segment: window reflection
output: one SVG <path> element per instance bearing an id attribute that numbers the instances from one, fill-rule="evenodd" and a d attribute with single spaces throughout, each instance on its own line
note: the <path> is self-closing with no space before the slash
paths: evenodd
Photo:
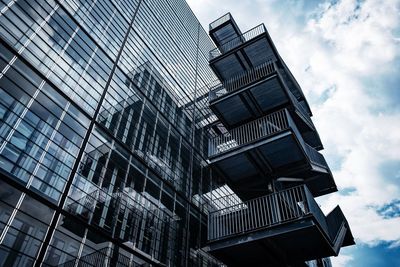
<path id="1" fill-rule="evenodd" d="M 1 143 L 0 148 L 0 167 L 12 174 L 19 181 L 31 187 L 53 201 L 58 201 L 70 173 L 88 124 L 88 120 L 74 108 L 53 89 L 46 84 L 37 85 L 32 83 L 32 77 L 28 78 L 23 75 L 27 67 L 18 60 L 15 65 L 7 71 L 0 81 L 0 92 L 2 96 L 0 103 L 4 110 L 0 132 Z M 25 99 L 27 92 L 31 95 L 32 101 L 28 103 Z M 80 121 L 75 121 L 71 116 L 79 115 Z M 12 77 L 18 79 L 8 82 Z"/>
<path id="2" fill-rule="evenodd" d="M 59 2 L 39 0 L 17 1 L 0 16 L 1 38 L 21 54 L 29 66 L 18 59 L 10 64 L 14 54 L 0 43 L 0 67 L 4 74 L 0 79 L 0 168 L 24 186 L 28 186 L 32 194 L 39 194 L 57 205 L 69 177 L 75 177 L 64 209 L 80 219 L 69 216 L 61 218 L 46 253 L 45 263 L 51 266 L 97 265 L 146 265 L 144 261 L 137 258 L 127 251 L 131 248 L 138 249 L 155 259 L 172 266 L 181 266 L 185 261 L 187 232 L 201 224 L 197 209 L 189 227 L 186 223 L 188 200 L 201 207 L 201 193 L 206 191 L 210 182 L 202 182 L 205 171 L 202 162 L 206 145 L 202 130 L 206 114 L 193 116 L 193 112 L 207 109 L 207 101 L 194 99 L 195 81 L 204 86 L 213 75 L 208 67 L 207 56 L 212 45 L 204 35 L 192 13 L 182 1 L 142 1 L 126 44 L 121 47 L 139 0 L 91 1 L 69 0 Z M 31 213 L 26 201 L 15 211 L 16 204 L 0 189 L 0 229 L 7 229 L 7 246 L 0 246 L 0 265 L 31 265 L 41 243 L 52 213 L 45 207 L 39 205 L 46 213 Z M 87 144 L 82 144 L 89 124 L 103 92 L 107 88 L 107 93 Z M 122 53 L 108 89 L 106 85 L 120 48 Z M 76 173 L 70 173 L 81 148 L 85 150 Z M 109 240 L 110 235 L 119 240 L 125 247 L 118 247 Z M 190 247 L 197 247 L 199 240 L 190 235 Z M 200 259 L 201 255 L 191 248 L 189 254 Z M 17 215 L 14 221 L 8 222 L 13 211 Z M 95 228 L 83 227 L 82 220 Z M 21 193 L 15 193 L 17 201 Z M 189 191 L 195 196 L 190 198 Z"/>
<path id="3" fill-rule="evenodd" d="M 175 110 L 180 110 L 172 99 L 170 93 L 172 89 L 166 88 L 167 84 L 160 78 L 160 74 L 155 71 L 149 62 L 139 68 L 137 73 L 132 73 L 127 77 L 118 70 L 113 78 L 112 87 L 106 96 L 105 102 L 97 120 L 106 127 L 119 139 L 130 147 L 132 152 L 144 160 L 157 172 L 165 179 L 175 185 L 177 189 L 186 193 L 187 180 L 189 167 L 188 160 L 190 158 L 188 154 L 190 149 L 186 149 L 188 145 L 182 145 L 183 140 L 180 135 L 183 131 L 186 137 L 190 139 L 190 123 L 189 119 L 183 120 L 182 118 L 187 118 L 187 113 L 175 112 Z M 154 108 L 154 103 L 163 108 L 162 113 Z M 147 96 L 153 99 L 149 102 L 141 90 L 145 90 Z M 180 133 L 174 128 L 178 125 Z M 175 122 L 172 127 L 171 122 Z M 177 116 L 180 113 L 181 118 Z M 188 124 L 181 124 L 185 122 Z"/>
<path id="4" fill-rule="evenodd" d="M 20 200 L 23 200 L 20 206 L 14 206 L 11 208 L 16 210 L 16 214 L 12 221 L 6 220 L 8 221 L 2 220 L 3 225 L 7 226 L 2 229 L 4 239 L 0 248 L 0 266 L 32 266 L 39 248 L 43 240 L 54 211 L 37 201 L 27 196 L 22 196 L 21 195 Z M 5 202 L 0 201 L 0 216 L 4 218 L 4 215 L 7 215 L 10 210 L 10 206 L 6 206 Z M 8 198 L 2 194 L 0 197 L 5 200 Z M 17 190 L 13 189 L 12 195 Z"/>

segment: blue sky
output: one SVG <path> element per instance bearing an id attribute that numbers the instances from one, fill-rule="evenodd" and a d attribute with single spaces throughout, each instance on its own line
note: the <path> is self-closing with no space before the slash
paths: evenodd
<path id="1" fill-rule="evenodd" d="M 243 31 L 264 22 L 280 53 L 302 87 L 308 99 L 314 114 L 313 119 L 326 149 L 322 151 L 330 165 L 340 191 L 317 199 L 326 214 L 339 203 L 347 217 L 357 242 L 356 246 L 342 249 L 340 256 L 332 259 L 334 267 L 349 266 L 357 267 L 384 266 L 400 266 L 400 57 L 400 0 L 339 0 L 334 1 L 288 0 L 187 0 L 203 26 L 208 30 L 208 23 L 230 11 Z"/>

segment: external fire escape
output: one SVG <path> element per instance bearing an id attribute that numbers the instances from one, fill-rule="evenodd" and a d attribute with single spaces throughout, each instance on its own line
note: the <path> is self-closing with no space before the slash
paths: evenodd
<path id="1" fill-rule="evenodd" d="M 208 220 L 208 239 L 207 250 L 212 254 L 230 266 L 301 266 L 307 261 L 337 255 L 341 247 L 355 244 L 347 221 L 339 206 L 325 216 L 313 198 L 337 191 L 332 174 L 322 154 L 318 152 L 323 146 L 311 118 L 312 114 L 310 108 L 300 87 L 280 56 L 263 24 L 242 33 L 229 13 L 210 24 L 210 35 L 217 47 L 211 51 L 209 64 L 219 79 L 210 89 L 209 100 L 210 107 L 226 130 L 209 140 L 209 160 L 213 169 L 226 179 L 227 183 L 242 202 L 228 207 L 210 212 Z"/>

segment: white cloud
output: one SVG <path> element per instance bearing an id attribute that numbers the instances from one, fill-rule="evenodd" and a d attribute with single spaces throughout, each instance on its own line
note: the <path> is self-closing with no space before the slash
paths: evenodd
<path id="1" fill-rule="evenodd" d="M 229 10 L 243 31 L 263 21 L 266 25 L 278 49 L 302 87 L 310 102 L 314 115 L 313 119 L 319 132 L 325 147 L 324 153 L 329 160 L 340 159 L 340 165 L 334 172 L 335 179 L 339 188 L 355 188 L 356 192 L 346 195 L 337 193 L 329 195 L 318 200 L 326 212 L 339 203 L 347 217 L 357 242 L 372 245 L 382 242 L 400 243 L 400 218 L 385 218 L 376 213 L 376 207 L 400 198 L 399 180 L 383 176 L 379 166 L 389 161 L 400 161 L 400 113 L 378 113 L 376 107 L 383 107 L 387 104 L 370 93 L 379 94 L 386 85 L 382 77 L 393 72 L 394 63 L 400 60 L 399 34 L 400 30 L 400 0 L 367 0 L 363 1 L 349 0 L 337 1 L 334 5 L 326 2 L 314 6 L 312 10 L 307 10 L 303 7 L 311 2 L 297 1 L 295 5 L 291 1 L 270 1 L 262 0 L 248 1 L 222 0 L 218 1 L 206 0 L 188 0 L 190 5 L 204 26 Z M 350 255 L 334 258 L 338 265 L 345 266 L 351 259 Z M 380 82 L 382 88 L 373 88 L 367 83 L 370 78 Z"/>
<path id="2" fill-rule="evenodd" d="M 331 261 L 333 266 L 338 267 L 348 267 L 349 265 L 354 259 L 351 255 L 342 255 L 338 257 L 331 257 Z"/>
<path id="3" fill-rule="evenodd" d="M 326 210 L 339 203 L 348 218 L 355 236 L 359 242 L 375 245 L 383 241 L 400 241 L 400 218 L 386 219 L 376 213 L 375 207 L 400 197 L 400 186 L 382 175 L 379 167 L 385 162 L 393 160 L 400 160 L 400 114 L 380 114 L 372 111 L 374 107 L 382 103 L 377 103 L 375 98 L 367 92 L 375 89 L 366 87 L 364 80 L 373 75 L 378 77 L 390 71 L 391 66 L 400 54 L 398 43 L 392 33 L 398 28 L 400 19 L 398 6 L 400 1 L 361 1 L 343 0 L 332 6 L 320 5 L 315 17 L 309 20 L 305 31 L 311 42 L 318 42 L 324 49 L 310 54 L 310 76 L 300 74 L 300 80 L 311 88 L 308 94 L 318 96 L 329 86 L 334 85 L 336 89 L 327 101 L 314 106 L 315 122 L 327 151 L 327 155 L 333 158 L 338 156 L 342 158 L 340 169 L 333 173 L 340 188 L 353 187 L 357 189 L 356 193 L 345 196 L 338 194 L 328 195 L 322 202 Z M 319 82 L 313 81 L 324 80 L 326 84 Z M 312 87 L 313 83 L 320 87 Z"/>

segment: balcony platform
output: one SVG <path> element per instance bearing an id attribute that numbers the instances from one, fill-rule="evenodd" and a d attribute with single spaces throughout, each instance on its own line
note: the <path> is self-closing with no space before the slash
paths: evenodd
<path id="1" fill-rule="evenodd" d="M 260 24 L 252 29 L 240 35 L 235 35 L 241 31 L 235 30 L 234 38 L 226 39 L 221 42 L 216 42 L 218 47 L 210 51 L 209 60 L 210 66 L 220 81 L 227 81 L 241 75 L 246 72 L 251 71 L 270 61 L 277 62 L 277 63 L 281 69 L 281 74 L 289 89 L 295 97 L 304 107 L 309 115 L 312 115 L 309 107 L 301 88 L 292 74 L 279 54 L 264 24 Z"/>
<path id="2" fill-rule="evenodd" d="M 320 138 L 310 117 L 310 113 L 305 105 L 298 101 L 288 87 L 287 83 L 283 78 L 283 70 L 278 67 L 275 61 L 269 61 L 241 75 L 222 83 L 216 83 L 210 88 L 209 99 L 209 104 L 210 108 L 217 116 L 227 129 L 231 129 L 237 126 L 255 119 L 274 111 L 284 108 L 288 108 L 299 129 L 307 143 L 311 144 L 315 148 L 319 150 L 323 148 Z"/>
<path id="3" fill-rule="evenodd" d="M 234 19 L 233 18 L 229 12 L 221 17 L 209 24 L 209 34 L 212 39 L 217 46 L 219 46 L 226 42 L 227 42 L 238 37 L 242 35 L 242 34 Z"/>
<path id="4" fill-rule="evenodd" d="M 285 264 L 295 264 L 299 262 L 337 255 L 341 247 L 355 244 L 347 222 L 339 207 L 335 208 L 328 216 L 324 215 L 308 190 L 306 186 L 299 186 L 245 202 L 210 214 L 209 219 L 209 242 L 206 248 L 211 254 L 230 266 L 281 266 Z"/>
<path id="5" fill-rule="evenodd" d="M 229 182 L 232 188 L 245 189 L 248 191 L 256 188 L 261 189 L 260 185 L 266 187 L 267 183 L 272 179 L 280 177 L 293 177 L 304 180 L 309 186 L 315 196 L 337 191 L 331 172 L 323 156 L 313 148 L 304 142 L 288 110 L 284 109 L 233 129 L 227 133 L 209 140 L 209 161 Z"/>
<path id="6" fill-rule="evenodd" d="M 264 25 L 260 24 L 254 28 L 234 38 L 227 39 L 216 48 L 210 51 L 209 63 L 214 72 L 220 80 L 226 80 L 245 71 L 262 64 L 271 59 L 276 60 L 275 54 L 271 47 L 271 45 L 267 39 L 267 31 Z"/>

